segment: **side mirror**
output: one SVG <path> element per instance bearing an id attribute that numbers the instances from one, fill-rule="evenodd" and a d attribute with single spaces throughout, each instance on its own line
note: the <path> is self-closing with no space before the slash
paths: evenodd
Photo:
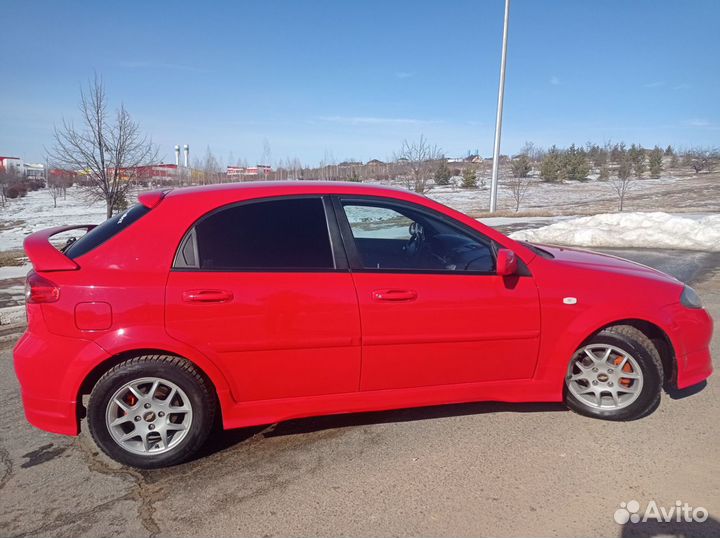
<path id="1" fill-rule="evenodd" d="M 518 262 L 516 254 L 511 250 L 504 248 L 500 248 L 497 253 L 497 267 L 496 271 L 499 276 L 511 276 L 517 274 L 518 268 Z"/>

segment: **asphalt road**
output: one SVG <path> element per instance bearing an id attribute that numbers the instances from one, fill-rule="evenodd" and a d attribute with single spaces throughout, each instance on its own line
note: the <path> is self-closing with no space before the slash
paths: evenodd
<path id="1" fill-rule="evenodd" d="M 300 420 L 264 428 L 218 433 L 198 460 L 172 469 L 144 472 L 122 468 L 100 455 L 86 434 L 74 439 L 33 430 L 24 420 L 11 361 L 11 347 L 17 335 L 4 334 L 0 347 L 0 536 L 216 536 L 257 535 L 383 536 L 406 535 L 583 536 L 720 535 L 720 434 L 717 427 L 720 392 L 715 378 L 699 393 L 665 395 L 659 409 L 652 416 L 632 423 L 611 423 L 580 417 L 557 405 L 472 404 Z M 624 255 L 693 281 L 714 317 L 720 320 L 720 274 L 717 255 L 625 250 Z M 677 500 L 708 509 L 710 517 L 705 523 L 617 524 L 612 516 L 622 503 L 634 500 L 670 508 Z M 712 346 L 720 349 L 717 335 Z"/>

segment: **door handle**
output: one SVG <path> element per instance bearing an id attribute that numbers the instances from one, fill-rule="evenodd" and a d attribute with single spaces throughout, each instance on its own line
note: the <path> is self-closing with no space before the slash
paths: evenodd
<path id="1" fill-rule="evenodd" d="M 233 298 L 233 293 L 225 290 L 209 289 L 198 289 L 196 290 L 188 290 L 182 292 L 182 298 L 184 302 L 215 303 L 230 302 Z"/>
<path id="2" fill-rule="evenodd" d="M 392 301 L 396 302 L 409 301 L 414 301 L 417 297 L 417 293 L 415 290 L 395 289 L 380 289 L 372 291 L 372 299 L 379 301 Z"/>

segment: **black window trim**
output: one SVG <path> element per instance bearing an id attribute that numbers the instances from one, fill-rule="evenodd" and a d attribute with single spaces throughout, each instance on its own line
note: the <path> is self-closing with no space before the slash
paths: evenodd
<path id="1" fill-rule="evenodd" d="M 338 229 L 336 216 L 329 196 L 320 194 L 298 194 L 296 195 L 277 195 L 255 198 L 233 202 L 217 207 L 204 214 L 191 224 L 184 234 L 176 247 L 171 272 L 244 273 L 326 273 L 349 272 L 348 260 L 339 229 Z M 204 268 L 199 266 L 200 262 L 195 229 L 198 224 L 218 212 L 236 207 L 258 203 L 264 203 L 284 200 L 307 199 L 320 199 L 324 211 L 334 268 L 286 268 L 282 267 L 266 268 Z M 178 263 L 182 256 L 181 252 L 184 244 L 193 235 L 195 257 L 197 266 L 189 267 Z"/>
<path id="2" fill-rule="evenodd" d="M 430 218 L 434 218 L 461 232 L 474 238 L 490 247 L 494 259 L 497 259 L 497 249 L 503 247 L 499 243 L 485 236 L 476 230 L 431 208 L 422 205 L 388 197 L 364 195 L 333 195 L 332 200 L 335 213 L 351 271 L 358 273 L 395 274 L 426 274 L 469 276 L 497 276 L 497 271 L 463 271 L 428 269 L 368 268 L 363 266 L 362 262 L 349 221 L 344 209 L 344 205 L 349 205 L 355 202 L 365 205 L 375 203 L 382 205 L 402 207 L 412 211 L 427 214 Z M 523 261 L 518 258 L 518 276 L 531 276 L 529 269 Z"/>

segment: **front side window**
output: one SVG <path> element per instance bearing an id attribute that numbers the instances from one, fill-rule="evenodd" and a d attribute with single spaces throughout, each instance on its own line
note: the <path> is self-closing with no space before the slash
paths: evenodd
<path id="1" fill-rule="evenodd" d="M 200 269 L 217 270 L 251 270 L 274 269 L 326 270 L 335 268 L 323 203 L 320 198 L 299 198 L 265 201 L 238 205 L 219 210 L 202 219 L 194 228 L 194 237 L 197 247 L 197 265 Z"/>
<path id="2" fill-rule="evenodd" d="M 491 273 L 495 271 L 495 257 L 491 241 L 469 233 L 432 214 L 405 206 L 382 202 L 347 201 L 342 204 L 352 233 L 355 246 L 363 268 L 371 270 L 403 270 L 437 272 L 472 272 Z"/>

